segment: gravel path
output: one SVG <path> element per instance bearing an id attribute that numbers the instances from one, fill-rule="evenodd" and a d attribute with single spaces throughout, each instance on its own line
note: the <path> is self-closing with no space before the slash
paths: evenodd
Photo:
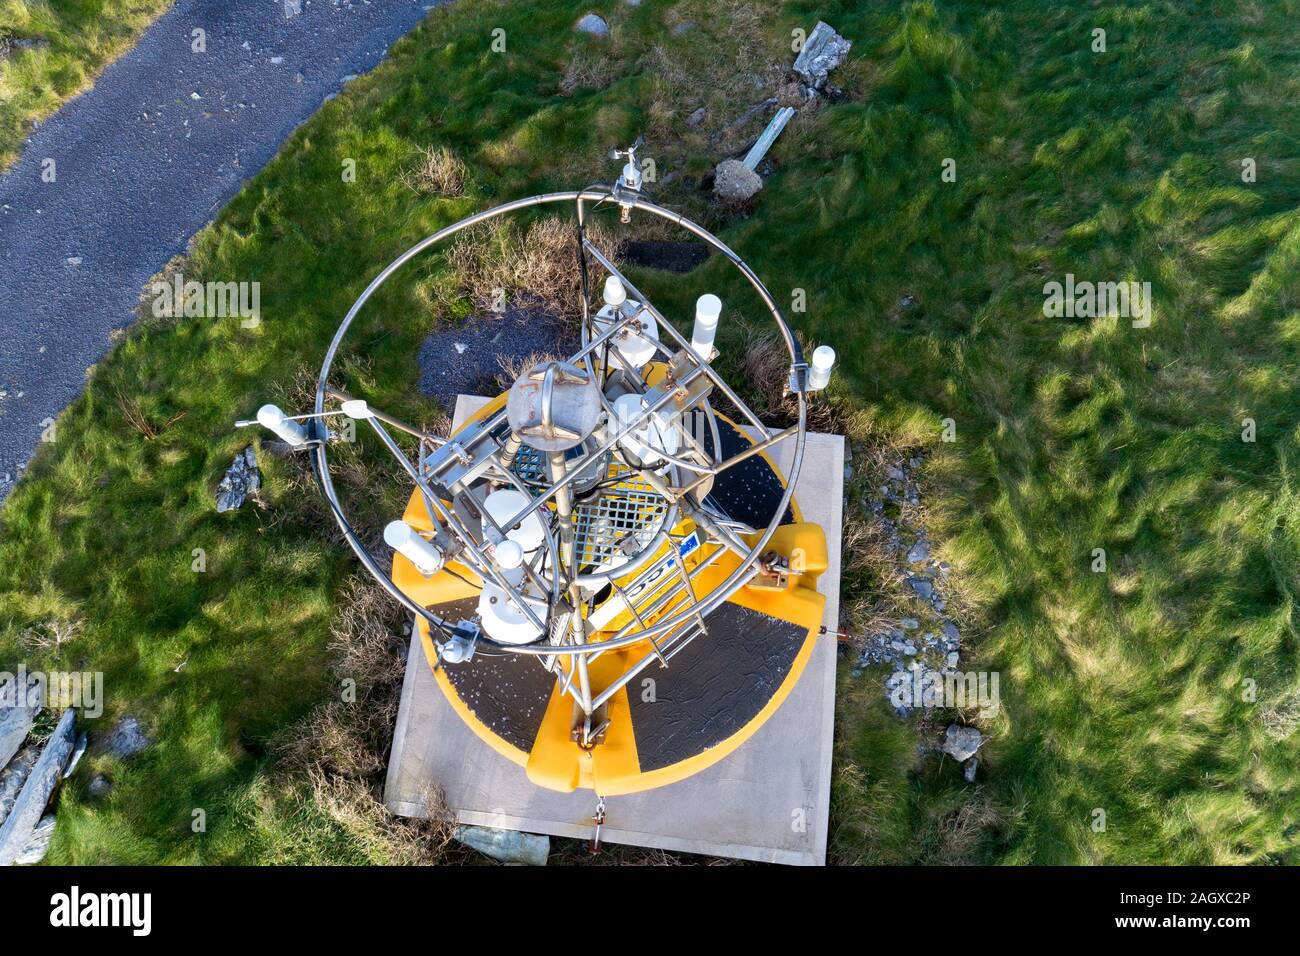
<path id="1" fill-rule="evenodd" d="M 287 17 L 283 0 L 180 0 L 142 36 L 136 47 L 104 71 L 93 89 L 65 106 L 32 134 L 18 163 L 0 181 L 0 495 L 5 498 L 49 421 L 82 392 L 85 370 L 107 353 L 110 332 L 130 322 L 142 287 L 276 151 L 285 138 L 349 77 L 376 66 L 391 43 L 418 23 L 435 0 L 302 0 L 299 14 Z M 206 54 L 190 50 L 195 27 L 206 32 Z M 48 158 L 54 160 L 55 182 L 43 181 Z"/>

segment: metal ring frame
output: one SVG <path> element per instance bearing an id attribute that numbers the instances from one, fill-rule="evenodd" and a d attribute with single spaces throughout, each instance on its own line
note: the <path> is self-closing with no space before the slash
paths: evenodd
<path id="1" fill-rule="evenodd" d="M 792 436 L 796 442 L 787 483 L 771 522 L 748 550 L 728 529 L 717 526 L 711 529 L 731 550 L 743 555 L 736 569 L 708 594 L 697 598 L 688 606 L 659 621 L 628 634 L 631 624 L 614 637 L 584 644 L 555 645 L 543 642 L 522 645 L 502 644 L 482 633 L 479 642 L 503 651 L 552 659 L 558 655 L 594 655 L 648 640 L 658 649 L 655 638 L 708 614 L 740 588 L 757 572 L 756 562 L 779 525 L 791 499 L 805 449 L 807 367 L 799 345 L 772 296 L 751 268 L 728 246 L 694 221 L 648 201 L 635 191 L 616 185 L 537 195 L 499 205 L 470 216 L 425 237 L 389 263 L 360 294 L 339 325 L 325 355 L 318 379 L 312 423 L 314 428 L 313 471 L 319 487 L 345 537 L 364 567 L 392 597 L 448 638 L 450 624 L 408 597 L 379 565 L 353 529 L 339 501 L 329 472 L 323 419 L 326 396 L 339 394 L 328 385 L 330 370 L 345 335 L 367 301 L 399 269 L 416 256 L 465 229 L 522 209 L 554 203 L 575 202 L 578 227 L 579 260 L 583 281 L 583 348 L 568 361 L 583 361 L 622 327 L 617 322 L 590 341 L 586 277 L 586 254 L 590 254 L 606 271 L 621 278 L 630 296 L 639 300 L 669 338 L 688 353 L 694 366 L 688 376 L 706 375 L 762 436 L 759 442 L 699 477 L 679 495 L 666 497 L 674 504 L 721 470 Z M 798 423 L 774 435 L 708 364 L 695 358 L 687 340 L 583 234 L 586 202 L 616 201 L 625 211 L 641 210 L 671 222 L 705 241 L 743 274 L 770 311 L 791 357 L 791 389 L 798 399 Z M 575 469 L 537 498 L 531 498 L 526 508 L 501 526 L 510 527 L 544 504 L 579 473 Z M 404 465 L 410 465 L 378 420 L 392 420 L 377 414 L 371 421 L 383 441 Z M 612 447 L 658 409 L 652 407 L 605 442 Z M 412 474 L 430 506 L 428 490 L 417 470 Z M 718 549 L 707 562 L 721 553 Z"/>

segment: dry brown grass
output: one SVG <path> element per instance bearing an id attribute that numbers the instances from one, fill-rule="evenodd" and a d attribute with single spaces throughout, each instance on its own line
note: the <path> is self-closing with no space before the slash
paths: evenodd
<path id="1" fill-rule="evenodd" d="M 1300 726 L 1300 691 L 1296 691 L 1264 709 L 1260 714 L 1266 733 L 1275 740 L 1282 740 L 1291 736 Z"/>
<path id="2" fill-rule="evenodd" d="M 506 355 L 498 357 L 498 372 L 495 379 L 497 386 L 503 390 L 510 388 L 520 376 L 537 365 L 553 361 L 564 361 L 565 357 L 550 353 L 538 351 L 522 357 Z"/>
<path id="3" fill-rule="evenodd" d="M 311 768 L 307 773 L 314 804 L 350 835 L 368 858 L 396 866 L 443 864 L 455 829 L 450 816 L 437 798 L 426 800 L 425 805 L 435 808 L 428 819 L 420 819 L 393 815 L 379 802 L 371 788 L 361 781 Z"/>
<path id="4" fill-rule="evenodd" d="M 559 93 L 564 96 L 571 96 L 580 89 L 602 90 L 607 88 L 618 78 L 622 71 L 620 63 L 613 57 L 603 52 L 593 53 L 583 49 L 577 49 L 573 54 L 559 85 Z"/>
<path id="5" fill-rule="evenodd" d="M 400 633 L 406 615 L 370 577 L 358 573 L 343 588 L 329 646 L 335 657 L 332 669 L 342 691 L 341 698 L 322 704 L 302 720 L 276 735 L 270 743 L 281 773 L 292 780 L 307 780 L 315 805 L 356 839 L 371 857 L 402 865 L 438 862 L 452 836 L 452 822 L 438 794 L 431 792 L 425 796 L 430 818 L 418 820 L 390 815 L 379 799 L 399 703 L 406 656 Z"/>
<path id="6" fill-rule="evenodd" d="M 905 578 L 896 564 L 896 558 L 879 523 L 869 519 L 862 509 L 854 506 L 854 499 L 850 497 L 844 510 L 841 540 L 841 577 L 845 584 L 841 596 L 839 617 L 841 630 L 847 633 L 850 644 L 860 646 L 863 638 L 897 622 L 908 595 L 904 588 Z"/>
<path id="7" fill-rule="evenodd" d="M 379 772 L 386 764 L 386 750 L 396 716 L 405 659 L 400 631 L 404 622 L 402 610 L 377 583 L 359 573 L 347 582 L 338 601 L 339 613 L 332 625 L 329 647 L 335 658 L 332 669 L 341 689 L 341 699 L 330 700 L 274 742 L 275 751 L 286 765 L 301 770 L 316 768 L 354 778 Z"/>
<path id="8" fill-rule="evenodd" d="M 937 824 L 939 842 L 934 855 L 933 863 L 946 866 L 969 864 L 975 859 L 979 845 L 987 836 L 990 831 L 1004 827 L 1006 820 L 980 787 L 976 789 L 960 806 L 942 817 Z"/>
<path id="9" fill-rule="evenodd" d="M 30 651 L 56 651 L 76 638 L 83 631 L 84 621 L 77 619 L 63 620 L 51 619 L 23 629 L 18 638 L 19 645 Z"/>
<path id="10" fill-rule="evenodd" d="M 542 306 L 555 314 L 574 320 L 580 315 L 579 280 L 576 267 L 576 237 L 571 219 L 550 217 L 534 221 L 524 230 L 512 223 L 494 222 L 469 231 L 446 252 L 451 281 L 438 288 L 433 297 L 443 305 L 450 306 L 455 298 L 468 297 L 476 311 L 483 313 L 500 312 L 508 301 Z M 587 237 L 602 253 L 616 262 L 617 241 L 606 229 L 594 223 L 587 228 Z"/>
<path id="11" fill-rule="evenodd" d="M 175 302 L 173 297 L 163 301 L 155 313 L 155 305 L 158 299 L 153 290 L 156 283 L 163 283 L 171 287 L 177 274 L 183 275 L 190 262 L 188 251 L 172 257 L 157 274 L 142 286 L 136 309 L 136 323 L 157 324 L 172 322 L 183 315 L 183 307 L 178 311 L 177 307 L 184 304 Z"/>
<path id="12" fill-rule="evenodd" d="M 797 421 L 798 405 L 796 397 L 788 391 L 791 364 L 790 355 L 782 339 L 774 330 L 745 325 L 745 333 L 740 352 L 740 370 L 748 387 L 742 397 L 753 398 L 752 410 L 768 424 L 788 425 Z M 846 434 L 847 424 L 843 410 L 824 391 L 809 398 L 806 418 L 808 430 L 838 434 Z M 796 332 L 806 358 L 813 348 L 800 333 Z M 743 325 L 743 321 L 738 316 L 734 321 Z"/>
<path id="13" fill-rule="evenodd" d="M 459 197 L 464 195 L 468 169 L 465 163 L 451 150 L 442 146 L 432 146 L 422 149 L 415 164 L 401 174 L 401 182 L 417 194 L 447 197 Z"/>
<path id="14" fill-rule="evenodd" d="M 124 394 L 121 390 L 116 389 L 117 405 L 127 422 L 138 432 L 148 440 L 152 441 L 186 416 L 187 412 L 183 411 L 175 413 L 159 426 L 154 426 L 144 412 L 137 398 Z"/>

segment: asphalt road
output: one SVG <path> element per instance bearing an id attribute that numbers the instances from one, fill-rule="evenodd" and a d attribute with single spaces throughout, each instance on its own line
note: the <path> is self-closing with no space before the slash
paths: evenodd
<path id="1" fill-rule="evenodd" d="M 93 89 L 67 104 L 34 131 L 17 164 L 0 178 L 0 499 L 6 497 L 49 422 L 83 390 L 86 369 L 106 355 L 112 331 L 130 323 L 143 286 L 275 152 L 284 139 L 351 75 L 364 73 L 378 63 L 391 43 L 418 23 L 435 0 L 301 0 L 301 13 L 287 17 L 282 0 L 180 0 L 142 36 L 136 47 L 104 71 Z M 206 53 L 192 51 L 194 28 L 205 30 Z M 53 159 L 54 182 L 42 178 Z"/>

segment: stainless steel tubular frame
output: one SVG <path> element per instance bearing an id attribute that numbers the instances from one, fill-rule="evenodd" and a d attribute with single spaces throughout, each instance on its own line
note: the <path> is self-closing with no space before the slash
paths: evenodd
<path id="1" fill-rule="evenodd" d="M 805 385 L 807 368 L 799 345 L 771 295 L 750 267 L 731 249 L 697 223 L 625 190 L 592 187 L 584 190 L 543 194 L 509 202 L 474 214 L 425 237 L 397 257 L 375 276 L 346 313 L 327 349 L 318 378 L 314 407 L 315 415 L 323 414 L 329 375 L 343 339 L 366 302 L 398 270 L 416 256 L 469 227 L 521 210 L 547 204 L 575 202 L 579 224 L 584 223 L 584 203 L 611 199 L 666 220 L 697 236 L 732 263 L 747 279 L 771 313 L 791 358 L 798 412 L 798 424 L 774 436 L 706 361 L 696 363 L 686 379 L 703 374 L 760 430 L 765 447 L 788 436 L 796 439 L 788 480 L 772 520 L 730 575 L 710 593 L 669 617 L 643 629 L 588 644 L 560 645 L 547 644 L 511 645 L 497 642 L 482 634 L 478 640 L 498 650 L 552 659 L 556 656 L 586 655 L 627 646 L 670 632 L 688 620 L 708 614 L 738 590 L 754 573 L 754 564 L 774 534 L 792 498 L 805 447 L 807 404 Z M 321 442 L 312 449 L 313 470 L 319 487 L 346 539 L 367 571 L 402 605 L 446 635 L 449 623 L 412 600 L 397 587 L 356 534 L 341 505 L 329 471 L 326 442 Z M 590 254 L 612 274 L 619 275 L 631 294 L 640 300 L 670 338 L 693 356 L 688 342 L 612 263 L 584 238 L 580 255 Z M 504 525 L 509 528 L 574 480 L 580 470 L 575 468 Z M 625 323 L 611 323 L 608 329 L 587 343 L 569 361 L 577 363 L 615 335 Z M 595 454 L 602 454 L 646 420 L 664 402 L 657 402 L 609 439 Z M 718 472 L 741 458 L 716 465 Z M 424 486 L 417 468 L 414 476 L 417 486 Z M 584 297 L 584 318 L 589 307 Z"/>

